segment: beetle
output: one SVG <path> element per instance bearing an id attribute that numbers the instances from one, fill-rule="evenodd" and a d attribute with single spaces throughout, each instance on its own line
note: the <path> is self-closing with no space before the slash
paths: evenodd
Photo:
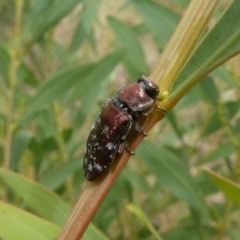
<path id="1" fill-rule="evenodd" d="M 159 89 L 155 82 L 154 82 L 148 77 L 143 76 L 138 79 L 138 81 L 121 86 L 117 91 L 118 97 L 109 98 L 104 104 L 100 113 L 90 132 L 85 149 L 83 162 L 84 174 L 88 181 L 92 181 L 99 177 L 111 165 L 115 158 L 117 153 L 122 153 L 123 149 L 127 149 L 131 154 L 135 154 L 129 148 L 126 142 L 127 136 L 134 123 L 136 131 L 143 133 L 145 137 L 148 134 L 138 125 L 138 120 L 141 115 L 147 115 L 155 109 L 161 109 L 164 113 L 166 110 L 160 106 L 152 107 L 154 100 L 158 99 L 159 93 Z"/>

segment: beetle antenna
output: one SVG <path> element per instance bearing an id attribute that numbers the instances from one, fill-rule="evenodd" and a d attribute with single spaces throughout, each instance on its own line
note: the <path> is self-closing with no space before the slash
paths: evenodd
<path id="1" fill-rule="evenodd" d="M 145 116 L 149 115 L 150 113 L 157 109 L 160 109 L 165 115 L 167 111 L 165 108 L 164 108 L 156 104 L 157 105 L 153 108 L 149 109 L 150 110 L 142 114 Z"/>

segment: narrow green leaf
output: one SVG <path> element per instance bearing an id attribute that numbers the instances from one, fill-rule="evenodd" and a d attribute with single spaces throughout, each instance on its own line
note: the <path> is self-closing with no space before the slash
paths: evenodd
<path id="1" fill-rule="evenodd" d="M 203 79 L 199 84 L 202 89 L 203 95 L 205 96 L 215 109 L 219 108 L 218 107 L 218 103 L 219 97 L 220 97 L 217 89 L 212 78 L 211 77 L 207 77 Z"/>
<path id="2" fill-rule="evenodd" d="M 29 239 L 40 240 L 56 239 L 60 231 L 60 227 L 56 225 L 22 210 L 7 204 L 0 201 L 0 235 L 2 240 L 15 240 L 13 239 L 21 240 L 25 240 Z"/>
<path id="3" fill-rule="evenodd" d="M 149 230 L 155 238 L 155 239 L 160 240 L 162 240 L 161 236 L 158 233 L 151 222 L 146 215 L 140 208 L 135 205 L 131 204 L 128 204 L 127 207 L 127 209 L 136 215 L 144 224 Z"/>
<path id="4" fill-rule="evenodd" d="M 53 171 L 46 176 L 43 176 L 40 181 L 40 183 L 48 187 L 48 188 L 53 190 L 57 188 L 66 181 L 67 177 L 68 177 L 77 171 L 81 172 L 80 168 L 82 168 L 82 159 L 75 159 L 77 160 L 72 160 L 65 163 L 58 167 Z"/>
<path id="5" fill-rule="evenodd" d="M 219 118 L 219 115 L 217 111 L 214 111 L 212 115 L 208 122 L 208 124 L 205 128 L 204 131 L 203 131 L 201 136 L 203 137 L 209 135 L 218 130 L 221 128 L 222 128 L 222 124 Z"/>
<path id="6" fill-rule="evenodd" d="M 217 23 L 210 31 L 202 41 L 187 63 L 182 70 L 177 78 L 173 87 L 173 91 L 180 91 L 186 86 L 192 86 L 200 80 L 199 78 L 218 66 L 219 65 L 227 60 L 232 56 L 237 54 L 240 50 L 240 23 L 239 19 L 240 5 L 240 1 L 235 0 Z M 181 89 L 178 89 L 180 85 Z"/>
<path id="7" fill-rule="evenodd" d="M 80 98 L 87 93 L 87 89 L 89 89 L 89 86 L 93 85 L 95 86 L 100 84 L 102 79 L 106 77 L 121 60 L 125 54 L 125 52 L 120 50 L 107 56 L 96 63 L 88 64 L 57 72 L 57 74 L 53 75 L 45 84 L 40 87 L 35 97 L 32 98 L 32 100 L 20 122 L 22 123 L 28 120 L 29 117 L 35 112 L 44 106 L 51 103 L 52 101 L 57 100 L 61 101 L 65 97 L 70 89 L 78 89 L 77 93 L 71 95 L 71 98 L 76 97 Z"/>
<path id="8" fill-rule="evenodd" d="M 26 83 L 33 87 L 37 87 L 39 83 L 39 82 L 36 77 L 34 73 L 35 72 L 33 72 L 23 63 L 22 63 L 19 69 L 19 80 L 24 83 Z"/>
<path id="9" fill-rule="evenodd" d="M 210 176 L 212 180 L 218 188 L 224 192 L 227 197 L 240 207 L 240 186 L 235 183 L 232 181 L 210 170 L 206 169 L 204 170 L 207 171 Z"/>
<path id="10" fill-rule="evenodd" d="M 84 77 L 84 81 L 79 82 L 74 88 L 71 95 L 67 101 L 66 105 L 70 105 L 74 102 L 80 99 L 84 103 L 83 105 L 77 114 L 74 120 L 74 127 L 79 128 L 89 114 L 89 109 L 92 109 L 93 106 L 96 105 L 96 99 L 104 93 L 105 95 L 109 88 L 105 86 L 109 86 L 109 78 L 106 78 L 109 74 L 122 59 L 125 55 L 126 51 L 120 50 L 108 56 L 103 59 L 92 68 L 88 75 Z"/>
<path id="11" fill-rule="evenodd" d="M 20 240 L 33 239 L 39 240 L 56 239 L 60 231 L 60 227 L 54 224 L 47 221 L 22 210 L 15 207 L 7 204 L 0 201 L 0 236 L 5 240 L 11 240 L 16 239 Z M 92 239 L 107 240 L 108 238 L 98 229 L 92 224 L 90 224 L 85 233 L 83 239 L 87 239 L 92 240 Z M 43 201 L 40 205 L 47 205 L 50 203 L 47 201 Z M 56 218 L 58 217 L 58 213 L 56 211 Z M 0 178 L 2 172 L 0 168 Z M 42 197 L 40 200 L 44 200 Z M 58 201 L 56 203 L 58 206 Z M 34 198 L 31 199 L 34 200 Z"/>
<path id="12" fill-rule="evenodd" d="M 168 113 L 166 116 L 166 117 L 172 126 L 176 134 L 179 138 L 181 141 L 182 137 L 182 133 L 181 130 L 178 125 L 175 115 L 174 110 L 169 112 Z"/>
<path id="13" fill-rule="evenodd" d="M 173 155 L 169 152 L 161 148 L 157 147 L 150 143 L 146 142 L 142 142 L 142 143 L 137 151 L 137 153 L 140 158 L 146 165 L 150 171 L 156 175 L 161 182 L 172 191 L 173 194 L 181 199 L 185 200 L 191 207 L 200 212 L 202 217 L 208 217 L 208 211 L 204 202 L 200 197 L 198 192 L 198 188 L 195 184 L 193 179 L 189 173 L 187 169 L 177 157 Z"/>
<path id="14" fill-rule="evenodd" d="M 99 101 L 99 97 L 102 101 L 105 101 L 106 98 L 102 98 L 101 95 L 102 90 L 105 90 L 106 95 L 108 96 L 107 93 L 107 88 L 104 87 L 105 83 L 108 82 L 108 78 L 103 80 L 101 85 L 99 84 L 91 85 L 91 86 L 86 92 L 82 94 L 81 99 L 84 104 L 83 105 L 76 114 L 76 116 L 74 120 L 74 127 L 77 129 L 83 124 L 86 118 L 87 117 L 88 117 L 90 112 L 93 113 L 94 106 L 100 105 L 98 106 L 99 112 L 101 106 L 98 101 Z M 78 88 L 82 87 L 80 85 L 79 87 L 75 89 L 75 90 L 72 94 L 71 99 L 69 99 L 68 104 L 70 104 L 76 100 L 79 99 L 78 92 Z"/>
<path id="15" fill-rule="evenodd" d="M 109 17 L 109 23 L 117 38 L 117 39 L 125 49 L 126 49 L 128 54 L 126 56 L 124 60 L 124 64 L 127 69 L 132 75 L 134 77 L 145 74 L 149 72 L 149 69 L 146 63 L 144 54 L 141 46 L 136 36 L 133 32 L 134 31 L 130 29 L 119 21 L 111 17 Z"/>
<path id="16" fill-rule="evenodd" d="M 40 20 L 44 13 L 45 12 L 52 6 L 53 6 L 54 2 L 52 1 L 47 0 L 44 0 L 40 1 L 34 1 L 33 4 L 26 4 L 24 9 L 25 19 L 26 19 L 23 31 L 31 33 L 31 31 L 34 31 L 34 26 L 36 26 Z"/>
<path id="17" fill-rule="evenodd" d="M 135 189 L 140 189 L 142 193 L 143 192 L 147 192 L 149 191 L 149 187 L 147 182 L 146 179 L 143 178 L 142 175 L 127 169 L 124 169 L 121 174 Z"/>
<path id="18" fill-rule="evenodd" d="M 207 196 L 213 194 L 215 194 L 218 190 L 217 188 L 211 180 L 209 175 L 205 172 L 199 172 L 199 174 L 197 175 L 195 179 L 198 185 L 201 190 L 201 192 L 203 196 Z"/>
<path id="19" fill-rule="evenodd" d="M 57 128 L 56 123 L 54 118 L 54 114 L 52 110 L 50 109 L 42 109 L 44 110 L 40 111 L 36 114 L 36 118 L 38 123 L 39 135 L 40 136 L 44 137 L 46 139 L 55 138 L 57 134 Z"/>
<path id="20" fill-rule="evenodd" d="M 31 112 L 34 112 L 47 104 L 49 104 L 53 101 L 59 99 L 65 95 L 73 86 L 77 84 L 78 81 L 84 81 L 85 78 L 84 78 L 87 73 L 91 71 L 91 70 L 94 66 L 94 64 L 87 64 L 82 66 L 74 67 L 70 69 L 59 71 L 43 84 L 39 89 L 35 97 L 33 97 L 31 102 L 24 117 L 25 120 L 27 114 L 28 115 L 33 113 Z"/>
<path id="21" fill-rule="evenodd" d="M 28 145 L 29 142 L 32 136 L 32 135 L 29 131 L 25 131 L 24 130 L 20 131 L 14 136 L 11 148 L 11 162 L 10 160 L 11 169 L 15 169 L 17 165 L 19 160 L 24 152 L 24 151 Z"/>
<path id="22" fill-rule="evenodd" d="M 239 109 L 239 103 L 236 101 L 231 101 L 227 102 L 227 103 L 223 105 L 226 109 L 225 109 L 228 114 L 228 117 L 231 118 L 236 116 L 237 113 L 238 115 Z"/>
<path id="23" fill-rule="evenodd" d="M 189 4 L 190 2 L 190 0 L 173 0 L 172 2 L 175 4 L 179 5 L 186 8 Z"/>
<path id="24" fill-rule="evenodd" d="M 55 1 L 50 4 L 48 4 L 52 2 L 50 1 L 49 3 L 45 2 L 46 4 L 43 5 L 37 9 L 37 15 L 31 14 L 31 16 L 27 20 L 31 23 L 27 25 L 26 24 L 25 35 L 25 41 L 28 40 L 32 44 L 39 39 L 40 35 L 41 36 L 48 30 L 55 25 L 64 17 L 71 11 L 75 8 L 74 7 L 82 1 L 80 0 L 69 0 L 67 1 L 63 0 L 58 0 L 60 1 Z"/>
<path id="25" fill-rule="evenodd" d="M 101 240 L 108 240 L 108 239 L 95 225 L 91 224 L 90 224 L 87 229 L 85 233 L 84 234 L 84 240 L 94 240 L 92 239 Z"/>
<path id="26" fill-rule="evenodd" d="M 197 240 L 201 239 L 195 227 L 193 226 L 189 226 L 189 224 L 184 224 L 184 226 L 179 227 L 175 228 L 168 232 L 163 235 L 164 240 L 181 240 L 186 239 Z M 210 234 L 206 236 L 211 236 L 211 234 Z M 210 239 L 212 239 L 211 237 Z"/>
<path id="27" fill-rule="evenodd" d="M 232 142 L 228 142 L 220 145 L 213 151 L 205 157 L 198 162 L 199 165 L 204 163 L 208 163 L 216 160 L 221 159 L 228 157 L 232 154 L 236 152 L 236 149 Z"/>
<path id="28" fill-rule="evenodd" d="M 90 31 L 92 28 L 92 26 L 98 15 L 97 14 L 101 1 L 99 0 L 87 0 L 85 4 L 85 8 L 83 13 L 81 17 L 80 18 L 78 25 L 70 47 L 70 52 L 72 53 L 76 52 L 90 32 Z"/>
<path id="29" fill-rule="evenodd" d="M 143 23 L 138 25 L 137 25 L 132 28 L 135 34 L 139 37 L 146 34 L 150 34 L 151 32 L 151 30 L 146 26 L 147 25 Z"/>
<path id="30" fill-rule="evenodd" d="M 69 102 L 73 101 L 80 98 L 86 99 L 84 98 L 89 94 L 88 90 L 92 88 L 94 89 L 93 91 L 94 93 L 95 89 L 100 88 L 100 86 L 105 79 L 122 60 L 126 55 L 126 51 L 122 49 L 119 50 L 105 57 L 95 64 L 87 73 L 84 77 L 81 77 L 81 81 L 75 86 L 74 87 L 74 91 Z"/>
<path id="31" fill-rule="evenodd" d="M 231 122 L 230 121 L 237 113 L 239 109 L 239 103 L 237 102 L 229 102 L 226 104 L 222 104 L 221 107 L 221 111 L 219 111 L 219 108 L 214 112 L 211 118 L 208 123 L 208 124 L 205 128 L 203 134 L 202 132 L 202 136 L 205 136 L 211 134 L 216 131 L 223 128 L 223 124 L 224 123 L 219 120 L 224 116 L 227 120 L 228 118 L 227 123 Z M 236 122 L 236 126 L 235 130 L 233 127 L 232 131 L 238 133 L 238 125 Z M 232 128 L 229 124 L 230 129 Z M 220 115 L 223 114 L 225 115 Z"/>
<path id="32" fill-rule="evenodd" d="M 202 90 L 199 85 L 196 85 L 195 87 L 184 96 L 178 104 L 175 109 L 176 109 L 176 111 L 182 110 L 188 108 L 188 107 L 192 107 L 196 106 L 196 104 L 200 103 L 202 101 L 202 97 L 203 95 Z"/>
<path id="33" fill-rule="evenodd" d="M 211 77 L 213 77 L 213 79 L 219 79 L 226 84 L 226 83 L 231 87 L 237 87 L 237 85 L 235 81 L 232 81 L 232 74 L 231 69 L 226 69 L 228 68 L 224 65 L 222 65 L 216 69 L 212 72 L 210 74 Z"/>
<path id="34" fill-rule="evenodd" d="M 65 222 L 67 218 L 70 213 L 71 209 L 66 203 L 62 201 L 62 199 L 53 192 L 36 182 L 32 180 L 15 173 L 5 170 L 0 168 L 0 178 L 20 196 L 28 205 L 32 209 L 41 216 L 48 220 L 57 224 L 61 225 Z"/>
<path id="35" fill-rule="evenodd" d="M 137 10 L 143 18 L 143 19 L 145 23 L 148 27 L 150 29 L 157 34 L 158 37 L 157 41 L 161 48 L 162 49 L 164 48 L 171 36 L 177 25 L 180 20 L 181 16 L 178 14 L 172 11 L 164 6 L 152 1 L 136 0 L 134 0 L 133 3 Z"/>

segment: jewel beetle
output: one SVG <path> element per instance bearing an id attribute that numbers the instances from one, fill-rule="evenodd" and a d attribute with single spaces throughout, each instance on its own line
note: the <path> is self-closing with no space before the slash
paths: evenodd
<path id="1" fill-rule="evenodd" d="M 124 85 L 117 90 L 118 97 L 109 98 L 104 104 L 100 113 L 90 132 L 87 142 L 85 150 L 83 162 L 84 174 L 88 181 L 92 181 L 99 177 L 111 165 L 115 158 L 117 153 L 122 153 L 123 149 L 127 149 L 131 154 L 135 154 L 127 147 L 126 140 L 129 132 L 133 125 L 135 125 L 135 129 L 145 135 L 147 135 L 138 123 L 139 116 L 148 114 L 156 108 L 160 109 L 165 112 L 166 110 L 160 106 L 152 107 L 154 100 L 159 98 L 159 89 L 155 82 L 153 82 L 149 77 L 142 76 L 135 82 Z"/>

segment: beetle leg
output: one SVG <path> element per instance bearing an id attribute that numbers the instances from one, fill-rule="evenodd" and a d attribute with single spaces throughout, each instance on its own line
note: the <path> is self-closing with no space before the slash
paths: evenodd
<path id="1" fill-rule="evenodd" d="M 136 120 L 135 125 L 135 129 L 139 132 L 141 132 L 144 136 L 148 136 L 148 135 L 144 130 L 139 124 Z"/>
<path id="2" fill-rule="evenodd" d="M 156 105 L 155 109 L 159 109 L 165 114 L 166 114 L 167 110 L 164 108 L 156 104 Z"/>
<path id="3" fill-rule="evenodd" d="M 150 114 L 152 112 L 157 109 L 160 109 L 164 114 L 168 111 L 166 109 L 156 104 L 156 106 L 155 107 L 148 110 L 148 111 L 143 113 L 144 116 L 146 116 Z"/>
<path id="4" fill-rule="evenodd" d="M 135 152 L 130 149 L 127 143 L 125 143 L 125 149 L 132 155 L 136 154 L 135 153 Z"/>
<path id="5" fill-rule="evenodd" d="M 122 142 L 122 144 L 121 142 L 118 148 L 118 153 L 122 153 L 125 148 L 131 155 L 133 155 L 135 154 L 135 152 L 131 150 L 126 142 Z"/>

